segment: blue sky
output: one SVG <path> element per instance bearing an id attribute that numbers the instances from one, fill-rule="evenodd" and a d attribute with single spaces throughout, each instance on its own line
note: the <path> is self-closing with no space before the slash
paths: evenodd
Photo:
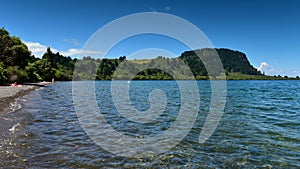
<path id="1" fill-rule="evenodd" d="M 275 0 L 227 1 L 177 0 L 126 0 L 96 1 L 68 0 L 64 1 L 60 0 L 1 0 L 0 11 L 0 27 L 4 27 L 13 35 L 20 37 L 29 47 L 36 56 L 40 56 L 48 45 L 54 50 L 73 57 L 78 57 L 78 54 L 87 40 L 99 29 L 110 22 L 121 17 L 131 14 L 143 12 L 161 12 L 171 14 L 183 18 L 195 25 L 205 33 L 215 47 L 222 48 L 228 48 L 244 52 L 253 66 L 261 69 L 270 75 L 284 75 L 293 76 L 300 75 L 300 56 L 299 52 L 300 42 L 300 1 L 294 0 Z M 118 57 L 122 55 L 128 56 L 135 52 L 144 48 L 158 48 L 163 49 L 176 56 L 185 50 L 185 46 L 167 37 L 151 35 L 138 36 L 125 40 L 112 49 L 109 53 L 103 54 L 106 57 Z M 93 51 L 86 51 L 87 54 L 93 55 Z"/>

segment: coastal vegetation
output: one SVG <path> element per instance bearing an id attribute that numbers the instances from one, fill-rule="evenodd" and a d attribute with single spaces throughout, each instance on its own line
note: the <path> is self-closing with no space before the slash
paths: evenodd
<path id="1" fill-rule="evenodd" d="M 105 58 L 101 59 L 95 59 L 87 55 L 81 59 L 75 59 L 68 56 L 63 56 L 58 52 L 54 54 L 49 46 L 41 59 L 35 57 L 24 43 L 18 37 L 12 36 L 4 28 L 0 28 L 0 85 L 6 85 L 15 82 L 21 83 L 28 82 L 51 81 L 52 78 L 61 81 L 88 79 L 104 80 L 119 79 L 152 80 L 192 79 L 204 80 L 211 79 L 217 79 L 221 75 L 226 75 L 226 79 L 231 80 L 276 80 L 299 79 L 299 76 L 292 78 L 285 76 L 266 76 L 251 65 L 244 53 L 227 49 L 200 49 L 183 52 L 178 58 L 166 58 L 162 56 L 158 56 L 154 59 L 132 60 L 127 60 L 125 55 L 118 58 L 112 59 Z M 204 63 L 212 58 L 217 52 L 223 65 L 224 71 L 217 68 L 212 72 L 208 73 Z"/>
<path id="2" fill-rule="evenodd" d="M 25 44 L 19 38 L 14 36 L 10 36 L 9 32 L 2 28 L 0 31 L 0 85 L 3 85 L 15 82 L 21 83 L 26 82 L 51 81 L 52 77 L 58 80 L 72 80 L 72 74 L 76 60 L 77 59 L 71 59 L 71 57 L 65 57 L 58 53 L 53 53 L 49 47 L 45 53 L 42 58 L 38 58 L 31 54 L 31 52 Z"/>

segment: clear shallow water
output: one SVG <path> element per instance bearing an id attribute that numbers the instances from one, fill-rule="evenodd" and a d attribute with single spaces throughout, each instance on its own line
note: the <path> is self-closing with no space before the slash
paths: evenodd
<path id="1" fill-rule="evenodd" d="M 227 100 L 224 114 L 221 121 L 213 135 L 203 144 L 198 143 L 198 138 L 210 105 L 210 86 L 208 81 L 198 81 L 199 91 L 201 99 L 199 114 L 194 126 L 187 136 L 175 147 L 163 154 L 153 157 L 140 159 L 120 157 L 106 151 L 99 147 L 86 135 L 79 122 L 73 106 L 72 95 L 72 83 L 68 82 L 58 83 L 38 90 L 19 100 L 24 108 L 12 113 L 0 115 L 1 124 L 0 163 L 0 168 L 28 168 L 32 167 L 51 168 L 97 168 L 101 167 L 116 168 L 125 167 L 144 168 L 300 168 L 300 81 L 227 81 Z M 114 107 L 111 99 L 109 81 L 100 81 L 95 83 L 98 103 L 109 124 L 116 130 L 131 136 L 140 135 L 154 135 L 170 127 L 176 119 L 180 105 L 180 96 L 177 83 L 173 81 L 135 81 L 130 83 L 130 98 L 137 110 L 146 110 L 151 107 L 147 100 L 150 91 L 158 88 L 164 91 L 168 99 L 167 109 L 157 121 L 146 125 L 131 122 L 122 117 Z"/>

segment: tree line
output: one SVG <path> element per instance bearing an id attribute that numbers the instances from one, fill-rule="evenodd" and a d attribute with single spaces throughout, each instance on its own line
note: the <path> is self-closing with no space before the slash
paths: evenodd
<path id="1" fill-rule="evenodd" d="M 119 79 L 123 80 L 127 79 L 144 80 L 162 80 L 185 79 L 205 79 L 216 78 L 221 75 L 226 75 L 228 79 L 247 79 L 248 77 L 256 79 L 288 79 L 288 77 L 274 76 L 266 76 L 252 66 L 244 53 L 228 49 L 212 49 L 208 48 L 183 52 L 178 58 L 167 58 L 160 56 L 154 59 L 138 60 L 127 60 L 125 55 L 114 59 L 102 58 L 104 59 L 96 59 L 89 56 L 86 56 L 81 59 L 74 59 L 61 55 L 59 52 L 53 53 L 49 46 L 41 58 L 36 58 L 22 41 L 18 37 L 12 36 L 4 28 L 0 28 L 0 85 L 5 85 L 16 82 L 20 83 L 29 82 L 51 81 L 52 78 L 59 81 L 82 80 L 104 80 Z M 220 58 L 223 67 L 217 66 L 219 62 L 217 58 Z M 209 74 L 206 70 L 210 70 Z M 295 79 L 299 79 L 298 75 Z"/>
<path id="2" fill-rule="evenodd" d="M 3 27 L 0 30 L 0 85 L 5 85 L 16 82 L 21 83 L 28 82 L 51 81 L 52 77 L 58 80 L 72 80 L 72 73 L 75 65 L 76 59 L 72 59 L 71 57 L 66 57 L 58 53 L 53 53 L 49 47 L 41 59 L 36 57 L 32 55 L 27 46 L 18 37 L 12 36 Z"/>

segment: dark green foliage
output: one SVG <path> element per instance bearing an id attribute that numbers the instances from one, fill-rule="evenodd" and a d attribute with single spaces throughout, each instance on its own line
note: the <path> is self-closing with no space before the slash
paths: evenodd
<path id="1" fill-rule="evenodd" d="M 211 78 L 215 78 L 222 75 L 229 75 L 229 73 L 236 72 L 244 74 L 253 75 L 260 75 L 262 74 L 252 66 L 247 59 L 245 54 L 240 52 L 227 49 L 206 49 L 202 49 L 191 51 L 187 51 L 182 53 L 180 57 L 171 59 L 159 56 L 155 59 L 150 60 L 148 63 L 138 64 L 137 65 L 138 61 L 126 61 L 122 56 L 118 59 L 103 59 L 100 64 L 98 68 L 96 78 L 100 80 L 117 79 L 128 79 L 133 77 L 128 76 L 134 73 L 133 79 L 154 79 L 158 80 L 163 79 L 191 79 L 193 78 L 187 75 L 190 69 L 196 79 L 209 79 L 207 70 L 210 70 L 210 74 Z M 124 69 L 114 76 L 115 71 L 123 59 L 124 61 L 121 63 L 127 64 L 125 69 Z M 223 65 L 224 71 L 221 66 L 218 66 L 220 62 L 218 59 L 219 57 Z M 185 63 L 184 65 L 182 61 Z"/>
<path id="2" fill-rule="evenodd" d="M 74 69 L 75 61 L 70 58 L 72 57 L 66 57 L 62 55 L 58 54 L 60 53 L 58 51 L 55 55 L 51 50 L 50 47 L 48 47 L 46 53 L 43 55 L 42 59 L 44 59 L 48 60 L 51 64 L 52 67 L 56 69 L 63 68 L 68 70 L 72 70 Z"/>
<path id="3" fill-rule="evenodd" d="M 27 47 L 19 38 L 12 36 L 10 36 L 8 30 L 7 32 L 4 28 L 0 28 L 0 62 L 2 62 L 0 70 L 0 83 L 1 85 L 10 83 L 14 81 L 23 82 L 29 79 L 27 77 L 27 72 L 23 70 L 28 64 L 29 61 L 33 59 L 33 57 Z"/>
<path id="4" fill-rule="evenodd" d="M 0 85 L 5 85 L 7 81 L 7 76 L 5 68 L 4 70 L 4 65 L 1 61 L 0 64 Z"/>
<path id="5" fill-rule="evenodd" d="M 214 54 L 212 50 L 215 50 L 219 56 L 220 59 L 223 65 L 224 70 L 228 73 L 231 72 L 239 72 L 243 74 L 256 75 L 261 75 L 261 73 L 254 68 L 249 62 L 245 54 L 238 51 L 234 51 L 229 49 L 199 49 L 201 50 L 190 51 L 184 52 L 180 57 L 181 59 L 187 63 L 193 72 L 195 76 L 206 76 L 207 72 L 205 67 L 203 63 L 203 60 L 209 60 L 209 57 Z M 219 70 L 217 70 L 217 72 L 222 72 Z"/>
<path id="6" fill-rule="evenodd" d="M 246 56 L 244 53 L 227 49 L 216 49 L 220 57 L 220 58 L 225 70 L 229 72 L 239 72 L 243 74 L 256 75 L 261 75 L 261 73 L 251 65 Z"/>
<path id="7" fill-rule="evenodd" d="M 76 60 L 69 57 L 62 56 L 58 53 L 54 54 L 49 47 L 42 59 L 35 58 L 28 49 L 28 47 L 18 38 L 10 35 L 3 27 L 0 31 L 0 84 L 3 85 L 15 82 L 21 83 L 26 82 L 51 81 L 53 77 L 57 80 L 71 80 L 74 67 Z"/>
<path id="8" fill-rule="evenodd" d="M 61 56 L 59 52 L 55 53 L 53 53 L 50 48 L 51 47 L 48 47 L 46 53 L 43 55 L 42 60 L 44 60 L 50 63 L 50 65 L 51 69 L 49 68 L 46 70 L 49 71 L 48 74 L 49 75 L 43 75 L 48 77 L 46 77 L 48 81 L 50 77 L 50 75 L 52 76 L 51 79 L 54 78 L 57 80 L 65 81 L 66 80 L 72 80 L 72 72 L 73 72 L 76 60 L 71 59 L 71 57 L 66 57 L 62 55 Z M 46 73 L 48 73 L 47 72 L 43 72 Z M 42 78 L 45 80 L 46 80 L 46 79 Z"/>
<path id="9" fill-rule="evenodd" d="M 28 80 L 27 72 L 24 70 L 19 68 L 19 66 L 9 66 L 9 68 L 8 66 L 6 70 L 7 74 L 7 77 L 8 83 L 21 82 L 29 81 Z"/>
<path id="10" fill-rule="evenodd" d="M 83 59 L 78 59 L 76 62 L 76 66 L 74 70 L 73 76 L 73 80 L 93 80 L 95 79 L 96 71 L 98 67 L 99 63 L 98 63 L 99 61 L 94 59 L 89 56 L 85 56 L 87 57 L 83 57 Z"/>
<path id="11" fill-rule="evenodd" d="M 96 74 L 96 79 L 99 80 L 107 80 L 112 79 L 112 76 L 114 72 L 121 62 L 124 60 L 123 57 L 118 58 L 120 59 L 102 59 L 97 69 Z"/>
<path id="12" fill-rule="evenodd" d="M 136 75 L 135 75 L 133 79 L 136 80 L 174 80 L 174 78 L 169 74 L 161 70 L 156 68 L 151 68 L 153 69 L 147 69 L 140 72 Z"/>
<path id="13" fill-rule="evenodd" d="M 58 53 L 54 54 L 49 47 L 46 52 L 43 56 L 42 59 L 37 59 L 33 62 L 28 64 L 27 68 L 26 66 L 26 70 L 28 73 L 28 78 L 29 78 L 31 82 L 46 81 L 51 81 L 53 77 L 55 80 L 59 80 L 63 81 L 68 80 L 72 80 L 72 75 L 75 63 L 75 60 L 73 60 L 69 57 L 67 57 L 63 56 Z"/>
<path id="14" fill-rule="evenodd" d="M 3 28 L 1 28 L 0 31 L 0 61 L 3 62 L 6 67 L 9 66 L 19 66 L 20 69 L 24 69 L 32 58 L 31 53 L 28 49 L 26 45 L 18 38 L 13 36 L 10 36 L 8 32 Z"/>
<path id="15" fill-rule="evenodd" d="M 30 79 L 35 82 L 38 81 L 51 81 L 55 76 L 54 77 L 55 71 L 55 69 L 51 67 L 51 62 L 45 59 L 42 59 L 30 64 L 26 68 L 26 69 L 29 74 Z"/>
<path id="16" fill-rule="evenodd" d="M 184 79 L 193 79 L 193 76 L 186 64 L 177 58 L 172 59 L 166 58 L 160 56 L 155 59 L 150 60 L 147 63 L 143 62 L 124 60 L 123 61 L 116 59 L 102 59 L 102 60 L 97 70 L 96 79 L 101 80 L 119 79 L 126 80 L 132 79 L 137 80 L 161 80 Z"/>
<path id="17" fill-rule="evenodd" d="M 195 76 L 206 76 L 208 75 L 207 72 L 203 63 L 194 51 L 187 51 L 183 53 L 182 53 L 180 57 L 179 58 L 181 59 L 188 65 Z"/>
<path id="18" fill-rule="evenodd" d="M 119 58 L 119 59 L 121 62 L 125 60 L 126 58 L 126 56 L 122 56 L 120 57 Z"/>

